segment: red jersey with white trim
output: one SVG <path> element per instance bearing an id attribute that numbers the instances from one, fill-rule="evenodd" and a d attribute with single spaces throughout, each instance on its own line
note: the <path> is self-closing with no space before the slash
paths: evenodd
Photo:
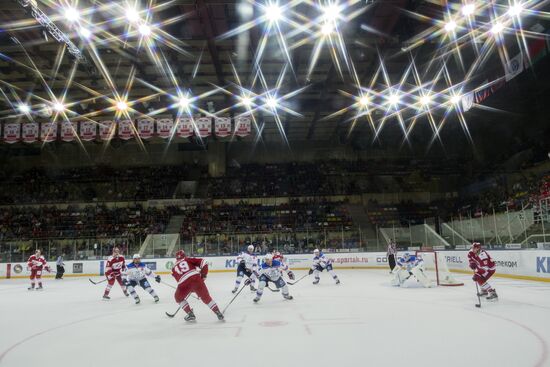
<path id="1" fill-rule="evenodd" d="M 185 258 L 178 260 L 172 269 L 172 275 L 176 280 L 178 284 L 181 284 L 194 276 L 199 276 L 204 277 L 208 272 L 208 266 L 205 260 L 200 258 L 185 257 Z"/>
<path id="2" fill-rule="evenodd" d="M 485 250 L 481 249 L 477 255 L 471 249 L 468 253 L 468 257 L 469 263 L 471 268 L 474 267 L 478 270 L 487 271 L 491 270 L 495 270 L 496 264 L 491 257 Z"/>
<path id="3" fill-rule="evenodd" d="M 30 269 L 33 270 L 41 270 L 44 268 L 49 269 L 49 268 L 46 261 L 44 257 L 42 256 L 31 255 L 28 260 L 27 264 Z"/>
<path id="4" fill-rule="evenodd" d="M 116 276 L 120 275 L 122 272 L 126 270 L 125 258 L 123 256 L 119 255 L 117 256 L 110 256 L 107 261 L 106 263 L 105 274 L 111 274 L 111 273 Z"/>

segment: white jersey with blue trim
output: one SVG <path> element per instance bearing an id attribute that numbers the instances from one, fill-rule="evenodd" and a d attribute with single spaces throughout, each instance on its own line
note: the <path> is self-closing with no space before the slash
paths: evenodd
<path id="1" fill-rule="evenodd" d="M 127 267 L 126 271 L 123 272 L 123 276 L 128 280 L 140 281 L 141 280 L 148 276 L 156 276 L 154 272 L 147 267 L 143 262 L 136 264 L 132 261 Z"/>
<path id="2" fill-rule="evenodd" d="M 285 270 L 283 265 L 280 261 L 276 260 L 272 260 L 272 264 L 268 265 L 265 261 L 261 263 L 260 272 L 260 276 L 264 275 L 272 281 L 277 281 L 282 275 L 282 274 L 281 270 Z"/>
<path id="3" fill-rule="evenodd" d="M 256 270 L 258 266 L 257 261 L 256 255 L 254 253 L 242 252 L 237 258 L 237 264 L 238 264 L 243 261 L 245 262 L 245 266 L 247 270 L 251 270 L 252 271 Z"/>
<path id="4" fill-rule="evenodd" d="M 408 270 L 410 270 L 418 265 L 423 263 L 423 259 L 414 255 L 410 255 L 407 260 L 403 257 L 399 257 L 397 260 L 397 264 L 402 267 L 404 267 Z"/>
<path id="5" fill-rule="evenodd" d="M 320 252 L 319 255 L 314 257 L 313 260 L 312 269 L 314 269 L 318 266 L 320 266 L 323 268 L 332 263 L 332 260 L 327 258 L 324 254 L 325 253 Z"/>

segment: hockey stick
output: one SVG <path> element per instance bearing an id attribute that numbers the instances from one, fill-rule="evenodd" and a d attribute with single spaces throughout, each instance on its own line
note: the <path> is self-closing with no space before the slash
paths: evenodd
<path id="1" fill-rule="evenodd" d="M 228 308 L 233 302 L 246 286 L 245 284 L 235 295 L 222 311 L 221 313 L 224 314 Z"/>
<path id="2" fill-rule="evenodd" d="M 474 305 L 476 306 L 474 307 L 480 308 L 481 306 L 480 296 L 478 284 L 476 281 L 475 286 L 476 284 L 476 289 L 477 293 L 476 294 L 478 299 L 478 303 Z"/>
<path id="3" fill-rule="evenodd" d="M 270 291 L 275 292 L 280 292 L 280 289 L 276 288 L 278 289 L 273 289 L 269 287 L 269 284 L 267 287 Z"/>
<path id="4" fill-rule="evenodd" d="M 309 277 L 309 273 L 306 273 L 306 274 L 294 282 L 287 282 L 288 285 L 294 285 L 301 281 L 303 279 L 307 277 L 308 275 Z"/>
<path id="5" fill-rule="evenodd" d="M 96 285 L 101 283 L 107 281 L 107 279 L 102 280 L 97 282 L 95 282 L 91 279 L 89 277 L 89 281 L 93 284 Z"/>
<path id="6" fill-rule="evenodd" d="M 181 304 L 173 314 L 171 314 L 167 312 L 164 313 L 168 316 L 168 317 L 173 318 L 179 311 L 182 307 Z"/>
<path id="7" fill-rule="evenodd" d="M 178 288 L 174 286 L 165 282 L 161 281 L 160 283 L 169 287 L 173 289 L 177 289 Z M 194 294 L 192 295 L 195 299 L 199 300 L 199 298 L 195 295 Z"/>

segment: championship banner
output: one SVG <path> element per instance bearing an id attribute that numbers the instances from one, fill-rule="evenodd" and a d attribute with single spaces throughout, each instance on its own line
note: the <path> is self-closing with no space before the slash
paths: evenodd
<path id="1" fill-rule="evenodd" d="M 41 130 L 40 137 L 43 142 L 52 142 L 56 140 L 57 138 L 57 128 L 58 124 L 55 122 L 46 122 L 41 124 Z"/>
<path id="2" fill-rule="evenodd" d="M 86 141 L 92 141 L 96 139 L 97 135 L 97 123 L 96 123 L 92 121 L 81 121 L 80 124 L 80 136 L 81 140 Z"/>
<path id="3" fill-rule="evenodd" d="M 157 132 L 158 136 L 165 139 L 171 137 L 174 124 L 174 120 L 171 118 L 164 118 L 162 119 L 158 119 L 156 123 L 157 127 Z"/>
<path id="4" fill-rule="evenodd" d="M 63 121 L 61 125 L 61 140 L 66 141 L 64 142 L 69 142 L 73 141 L 77 137 L 78 127 L 78 122 L 64 121 Z"/>
<path id="5" fill-rule="evenodd" d="M 99 129 L 100 139 L 105 141 L 110 140 L 115 137 L 116 128 L 116 124 L 112 121 L 108 120 L 106 121 L 101 121 L 99 124 Z"/>
<path id="6" fill-rule="evenodd" d="M 505 66 L 506 76 L 505 74 L 505 79 L 507 82 L 514 78 L 521 73 L 524 69 L 523 54 L 520 52 L 515 56 L 508 61 Z"/>
<path id="7" fill-rule="evenodd" d="M 215 132 L 216 136 L 221 137 L 226 137 L 230 135 L 231 133 L 231 119 L 228 117 L 219 117 L 215 118 Z"/>
<path id="8" fill-rule="evenodd" d="M 123 140 L 128 140 L 133 138 L 134 136 L 134 130 L 133 121 L 131 120 L 120 120 L 118 123 L 118 137 Z"/>
<path id="9" fill-rule="evenodd" d="M 242 137 L 248 136 L 251 132 L 251 118 L 248 116 L 239 116 L 235 118 L 235 130 L 234 134 L 237 136 Z"/>
<path id="10" fill-rule="evenodd" d="M 19 122 L 15 122 L 11 123 L 5 123 L 4 126 L 4 132 L 3 136 L 5 142 L 11 144 L 15 143 L 19 141 L 21 137 L 21 123 Z"/>
<path id="11" fill-rule="evenodd" d="M 22 138 L 23 142 L 28 143 L 32 143 L 38 140 L 39 134 L 39 127 L 38 123 L 34 122 L 27 122 L 29 123 L 24 123 L 22 126 Z"/>
<path id="12" fill-rule="evenodd" d="M 187 138 L 193 135 L 194 133 L 193 123 L 193 119 L 190 117 L 180 117 L 180 118 L 176 120 L 176 134 L 178 137 Z"/>
<path id="13" fill-rule="evenodd" d="M 196 121 L 198 129 L 199 135 L 201 137 L 207 137 L 211 135 L 212 125 L 212 119 L 209 117 L 199 117 Z"/>
<path id="14" fill-rule="evenodd" d="M 141 119 L 137 121 L 138 130 L 139 134 L 142 139 L 148 139 L 152 137 L 153 137 L 154 131 L 154 120 L 152 119 Z"/>

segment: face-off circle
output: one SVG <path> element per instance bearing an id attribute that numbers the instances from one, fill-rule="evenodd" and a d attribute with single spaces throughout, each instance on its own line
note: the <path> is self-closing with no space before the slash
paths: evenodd
<path id="1" fill-rule="evenodd" d="M 288 322 L 282 321 L 263 321 L 265 322 L 260 322 L 259 325 L 265 327 L 276 327 L 283 326 L 288 324 Z"/>

